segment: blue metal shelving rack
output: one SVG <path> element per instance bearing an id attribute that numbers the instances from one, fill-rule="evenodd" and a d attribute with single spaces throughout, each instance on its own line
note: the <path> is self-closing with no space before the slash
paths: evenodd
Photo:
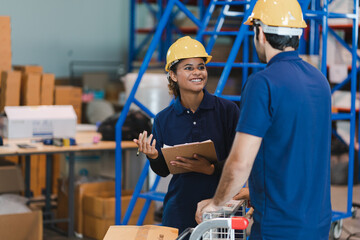
<path id="1" fill-rule="evenodd" d="M 156 28 L 164 12 L 165 7 L 167 6 L 168 0 L 130 0 L 130 25 L 129 44 L 128 67 L 128 72 L 132 72 L 135 67 L 133 62 L 137 60 L 140 53 L 147 45 L 150 41 L 156 30 Z M 165 27 L 165 34 L 160 38 L 159 43 L 156 49 L 158 55 L 157 60 L 160 64 L 165 60 L 164 58 L 167 50 L 173 41 L 172 34 L 173 31 L 177 32 L 182 34 L 182 30 L 177 27 L 173 22 L 174 18 L 182 11 L 179 9 L 171 13 L 169 18 Z M 142 3 L 148 9 L 148 13 L 151 14 L 155 21 L 155 27 L 148 29 L 143 28 L 141 29 L 138 28 L 136 22 L 137 11 L 136 7 Z M 195 4 L 193 0 L 191 5 L 196 5 L 199 10 L 200 19 L 202 19 L 207 5 L 208 5 L 209 0 L 197 0 Z M 138 43 L 137 39 L 140 34 L 145 35 L 142 41 Z M 183 0 L 181 1 L 184 5 L 189 4 L 190 0 Z"/>
<path id="2" fill-rule="evenodd" d="M 146 162 L 136 187 L 135 186 L 134 194 L 123 220 L 121 221 L 121 186 L 122 169 L 121 128 L 132 103 L 137 105 L 151 117 L 155 115 L 147 109 L 144 105 L 135 98 L 135 94 L 152 56 L 172 15 L 175 6 L 182 11 L 198 26 L 197 39 L 201 41 L 207 39 L 206 50 L 210 53 L 218 36 L 228 35 L 234 36 L 235 40 L 228 59 L 225 63 L 215 62 L 208 63 L 208 67 L 222 67 L 223 71 L 216 89 L 215 95 L 236 101 L 240 101 L 240 96 L 229 96 L 221 95 L 232 67 L 239 67 L 243 69 L 243 85 L 247 77 L 250 69 L 255 71 L 264 67 L 266 65 L 256 62 L 256 56 L 249 56 L 249 43 L 253 34 L 246 25 L 240 25 L 239 28 L 233 31 L 222 31 L 224 18 L 232 16 L 247 19 L 252 10 L 256 0 L 240 0 L 236 1 L 226 0 L 211 0 L 206 11 L 205 11 L 201 20 L 197 19 L 186 7 L 180 0 L 169 0 L 160 17 L 150 45 L 140 68 L 138 76 L 136 81 L 124 107 L 116 126 L 116 209 L 115 224 L 127 224 L 134 206 L 138 197 L 145 198 L 146 202 L 137 224 L 141 225 L 152 200 L 162 201 L 165 194 L 155 191 L 161 177 L 157 177 L 153 185 L 148 193 L 140 193 L 141 189 L 148 174 L 150 164 Z M 306 41 L 302 38 L 300 51 L 307 53 L 311 55 L 319 53 L 320 47 L 320 34 L 322 37 L 322 49 L 321 70 L 326 77 L 327 73 L 326 54 L 328 33 L 332 34 L 352 53 L 352 59 L 351 72 L 344 82 L 334 87 L 331 92 L 341 89 L 346 83 L 350 81 L 351 89 L 351 108 L 349 113 L 332 114 L 332 120 L 350 120 L 350 128 L 349 164 L 348 185 L 348 191 L 347 212 L 342 212 L 334 211 L 332 221 L 336 222 L 351 216 L 353 179 L 354 156 L 355 110 L 356 82 L 358 69 L 356 61 L 360 59 L 356 52 L 358 43 L 358 10 L 359 0 L 354 0 L 354 9 L 353 13 L 346 14 L 334 13 L 328 11 L 329 0 L 323 0 L 321 5 L 319 0 L 298 0 L 303 9 L 305 19 L 309 24 L 308 40 Z M 352 20 L 353 24 L 351 46 L 348 46 L 328 25 L 328 18 L 347 18 Z M 215 7 L 221 7 L 221 13 L 217 18 L 214 26 L 210 30 L 209 22 Z M 244 6 L 243 11 L 239 12 L 229 11 L 231 5 L 237 5 Z M 235 62 L 239 49 L 243 46 L 242 62 Z M 251 57 L 254 62 L 249 62 Z M 135 41 L 130 41 L 131 45 Z M 135 31 L 132 27 L 131 31 Z"/>
<path id="3" fill-rule="evenodd" d="M 332 93 L 340 89 L 350 81 L 351 95 L 351 107 L 349 113 L 332 113 L 332 121 L 343 120 L 350 120 L 350 142 L 349 147 L 348 192 L 347 211 L 345 212 L 333 211 L 333 222 L 352 216 L 351 207 L 352 209 L 352 199 L 353 177 L 354 163 L 355 121 L 356 113 L 355 109 L 356 89 L 357 71 L 358 73 L 357 62 L 359 58 L 357 54 L 358 42 L 358 10 L 359 2 L 358 0 L 354 0 L 354 9 L 353 13 L 344 14 L 342 13 L 328 12 L 328 5 L 331 1 L 324 0 L 322 7 L 319 1 L 312 0 L 310 4 L 309 10 L 305 11 L 305 17 L 310 20 L 310 38 L 309 50 L 310 54 L 318 54 L 319 52 L 320 32 L 316 30 L 321 26 L 322 44 L 322 48 L 321 71 L 326 77 L 327 73 L 326 53 L 327 47 L 327 37 L 329 33 L 335 36 L 335 37 L 345 48 L 351 52 L 352 58 L 351 71 L 349 75 L 342 83 L 338 84 L 331 89 Z M 352 34 L 352 42 L 350 46 L 335 33 L 328 24 L 328 18 L 344 18 L 351 19 L 353 23 Z"/>

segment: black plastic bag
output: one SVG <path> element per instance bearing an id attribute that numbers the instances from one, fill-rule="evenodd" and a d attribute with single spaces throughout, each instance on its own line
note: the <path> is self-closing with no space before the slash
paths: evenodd
<path id="1" fill-rule="evenodd" d="M 130 110 L 122 127 L 122 140 L 133 140 L 134 138 L 138 138 L 139 134 L 145 130 L 149 133 L 151 133 L 152 129 L 151 119 L 145 114 L 141 111 L 137 110 Z M 107 141 L 115 141 L 115 127 L 121 113 L 117 113 L 109 117 L 102 122 L 98 128 L 98 132 L 102 134 L 102 140 Z"/>

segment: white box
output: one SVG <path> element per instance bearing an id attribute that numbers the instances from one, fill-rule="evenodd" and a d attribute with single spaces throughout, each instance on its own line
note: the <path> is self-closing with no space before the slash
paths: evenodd
<path id="1" fill-rule="evenodd" d="M 344 81 L 347 77 L 348 76 L 348 72 L 347 65 L 345 64 L 329 64 L 329 79 L 330 83 L 340 83 Z"/>
<path id="2" fill-rule="evenodd" d="M 50 105 L 48 106 L 6 106 L 5 109 L 6 116 L 4 123 L 4 136 L 10 139 L 17 138 L 47 137 L 53 137 L 64 138 L 75 137 L 76 133 L 77 116 L 72 105 Z"/>
<path id="3" fill-rule="evenodd" d="M 339 108 L 341 109 L 350 111 L 351 105 L 351 92 L 338 90 L 339 91 L 335 91 L 332 95 L 332 107 Z M 355 106 L 356 109 L 359 109 L 359 102 L 360 94 L 358 93 L 356 93 Z"/>

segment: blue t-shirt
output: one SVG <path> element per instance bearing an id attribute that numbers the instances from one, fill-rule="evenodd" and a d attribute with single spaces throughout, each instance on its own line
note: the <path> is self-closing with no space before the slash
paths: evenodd
<path id="1" fill-rule="evenodd" d="M 254 224 L 252 228 L 250 239 L 287 239 L 327 240 L 331 221 L 330 185 L 330 150 L 331 128 L 331 97 L 329 84 L 324 75 L 314 67 L 300 59 L 296 51 L 279 53 L 270 60 L 266 68 L 250 77 L 245 85 L 240 106 L 240 116 L 236 131 L 264 138 L 254 163 L 249 179 L 250 196 L 251 202 L 254 207 Z"/>
<path id="2" fill-rule="evenodd" d="M 159 175 L 164 177 L 170 174 L 161 151 L 164 144 L 172 146 L 178 144 L 203 141 L 211 139 L 214 143 L 219 163 L 215 165 L 215 171 L 213 175 L 209 175 L 192 172 L 173 175 L 168 187 L 168 191 L 165 197 L 162 224 L 166 226 L 174 227 L 178 228 L 181 234 L 187 227 L 196 227 L 195 214 L 198 202 L 205 199 L 213 197 L 220 178 L 221 170 L 221 165 L 227 157 L 230 151 L 236 131 L 235 130 L 239 115 L 239 108 L 235 103 L 213 95 L 204 90 L 204 97 L 199 107 L 195 113 L 182 106 L 178 97 L 175 101 L 174 104 L 166 108 L 156 115 L 154 122 L 153 131 L 154 139 L 156 139 L 156 148 L 159 152 L 159 156 L 156 160 L 149 159 L 153 171 Z"/>

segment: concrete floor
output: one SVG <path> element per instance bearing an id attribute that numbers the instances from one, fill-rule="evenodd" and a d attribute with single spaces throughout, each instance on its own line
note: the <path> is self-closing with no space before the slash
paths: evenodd
<path id="1" fill-rule="evenodd" d="M 353 240 L 360 239 L 360 209 L 357 209 L 355 218 L 347 218 L 343 220 L 343 226 L 341 235 L 339 240 Z M 333 210 L 346 212 L 347 196 L 347 186 L 332 186 L 331 190 L 332 198 L 332 204 Z M 80 239 L 75 237 L 71 238 L 67 238 L 67 237 L 57 233 L 48 229 L 44 229 L 44 240 L 75 240 Z M 360 204 L 360 186 L 358 183 L 353 189 L 353 202 Z M 357 237 L 354 236 L 349 238 L 350 235 L 358 232 Z M 83 240 L 89 240 L 89 238 L 83 238 Z"/>

